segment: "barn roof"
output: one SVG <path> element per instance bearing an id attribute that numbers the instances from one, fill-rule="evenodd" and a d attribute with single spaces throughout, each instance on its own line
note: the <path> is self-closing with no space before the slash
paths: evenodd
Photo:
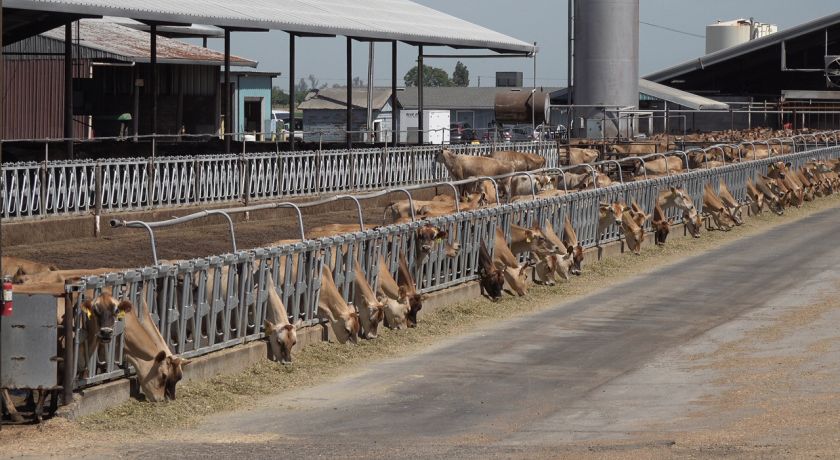
<path id="1" fill-rule="evenodd" d="M 3 7 L 29 11 L 36 11 L 67 15 L 112 16 L 167 23 L 202 24 L 233 28 L 282 30 L 301 34 L 338 35 L 369 40 L 397 40 L 411 43 L 494 50 L 507 53 L 535 53 L 534 45 L 407 0 L 130 0 L 5 0 Z"/>
<path id="2" fill-rule="evenodd" d="M 306 95 L 306 99 L 297 107 L 302 110 L 345 110 L 347 105 L 346 88 L 323 88 L 323 89 L 312 91 Z M 390 88 L 374 88 L 372 106 L 374 110 L 381 110 L 389 101 L 391 94 Z M 359 109 L 367 109 L 367 88 L 358 88 L 352 90 L 352 95 L 353 107 Z"/>
<path id="3" fill-rule="evenodd" d="M 79 36 L 78 49 L 73 53 L 78 58 L 101 59 L 146 63 L 150 62 L 150 34 L 136 29 L 104 21 L 87 19 L 79 21 Z M 208 49 L 164 37 L 157 37 L 157 59 L 160 64 L 222 65 L 224 61 L 224 54 Z M 64 27 L 61 27 L 4 47 L 5 52 L 26 53 L 64 52 Z M 256 67 L 258 62 L 231 55 L 231 64 L 237 66 Z"/>

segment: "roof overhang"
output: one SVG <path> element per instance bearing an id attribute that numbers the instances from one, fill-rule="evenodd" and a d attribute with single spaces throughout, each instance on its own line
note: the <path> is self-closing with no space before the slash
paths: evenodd
<path id="1" fill-rule="evenodd" d="M 358 0 L 351 2 L 344 0 L 181 0 L 169 2 L 149 2 L 137 0 L 5 0 L 4 7 L 56 13 L 67 15 L 111 16 L 166 23 L 203 24 L 226 28 L 280 30 L 298 34 L 338 35 L 359 38 L 409 42 L 437 46 L 457 46 L 481 48 L 507 53 L 535 53 L 534 45 L 457 18 L 407 0 Z"/>

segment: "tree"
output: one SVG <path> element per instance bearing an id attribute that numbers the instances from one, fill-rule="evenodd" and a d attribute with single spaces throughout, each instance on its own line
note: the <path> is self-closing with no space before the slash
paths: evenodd
<path id="1" fill-rule="evenodd" d="M 452 82 L 453 86 L 461 87 L 465 87 L 469 86 L 469 71 L 466 66 L 462 62 L 458 61 L 453 72 L 452 77 Z"/>
<path id="2" fill-rule="evenodd" d="M 452 82 L 447 72 L 443 69 L 424 65 L 424 86 L 429 87 L 445 87 L 452 86 Z M 406 87 L 414 87 L 418 86 L 418 66 L 415 66 L 405 74 L 404 79 Z"/>
<path id="3" fill-rule="evenodd" d="M 366 87 L 366 84 L 362 80 L 360 77 L 357 76 L 353 78 L 352 84 L 354 88 L 361 88 Z"/>
<path id="4" fill-rule="evenodd" d="M 311 74 L 307 77 L 309 81 L 309 89 L 313 90 L 320 89 L 327 87 L 326 83 L 322 84 L 314 75 Z"/>
<path id="5" fill-rule="evenodd" d="M 272 88 L 272 107 L 285 107 L 289 106 L 289 95 L 280 88 L 276 86 Z"/>

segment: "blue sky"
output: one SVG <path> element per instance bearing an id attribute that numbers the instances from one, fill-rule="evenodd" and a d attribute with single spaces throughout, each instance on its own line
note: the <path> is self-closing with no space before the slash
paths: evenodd
<path id="1" fill-rule="evenodd" d="M 537 62 L 537 84 L 541 86 L 566 86 L 566 22 L 567 2 L 560 0 L 522 0 L 516 3 L 505 0 L 416 0 L 417 2 L 528 42 L 538 42 L 540 51 Z M 707 24 L 720 20 L 754 17 L 758 21 L 775 24 L 787 28 L 840 10 L 838 0 L 641 0 L 640 20 L 692 33 L 703 35 Z M 642 75 L 703 55 L 705 43 L 703 39 L 643 25 L 640 30 L 640 68 Z M 299 77 L 312 74 L 328 85 L 344 82 L 345 38 L 298 38 L 297 73 Z M 288 35 L 282 32 L 262 33 L 233 33 L 232 46 L 234 54 L 258 60 L 260 70 L 280 71 L 284 75 L 274 81 L 277 86 L 288 87 Z M 471 85 L 476 86 L 480 75 L 482 86 L 493 86 L 495 71 L 523 71 L 527 82 L 532 81 L 533 63 L 528 59 L 471 59 L 465 61 L 471 73 Z M 390 44 L 380 44 L 376 46 L 375 84 L 385 86 L 390 84 Z M 354 74 L 366 80 L 367 44 L 357 43 L 354 47 Z M 407 45 L 399 45 L 399 78 L 416 62 L 416 49 Z M 427 60 L 427 64 L 441 67 L 451 72 L 456 62 L 450 59 Z M 209 46 L 220 49 L 223 41 L 212 39 Z M 445 48 L 431 48 L 426 52 L 449 51 Z"/>

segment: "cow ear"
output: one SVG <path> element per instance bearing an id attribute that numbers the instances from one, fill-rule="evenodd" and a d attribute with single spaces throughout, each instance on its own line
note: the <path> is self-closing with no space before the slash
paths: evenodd
<path id="1" fill-rule="evenodd" d="M 89 320 L 90 319 L 93 313 L 93 305 L 91 301 L 89 300 L 84 301 L 81 306 L 82 311 L 86 316 Z"/>
<path id="2" fill-rule="evenodd" d="M 672 186 L 671 185 L 670 190 L 672 193 L 676 193 L 677 191 L 678 190 L 674 187 Z"/>
<path id="3" fill-rule="evenodd" d="M 155 357 L 155 363 L 161 364 L 159 363 L 161 363 L 165 360 L 167 356 L 165 351 L 160 351 Z"/>
<path id="4" fill-rule="evenodd" d="M 274 331 L 275 327 L 275 325 L 267 319 L 265 321 L 264 319 L 264 324 L 265 334 L 269 334 Z"/>
<path id="5" fill-rule="evenodd" d="M 406 286 L 399 286 L 398 293 L 398 295 L 400 299 L 404 299 L 407 295 L 407 291 L 405 287 Z"/>
<path id="6" fill-rule="evenodd" d="M 446 231 L 439 231 L 436 236 L 436 239 L 443 239 L 447 238 L 448 234 Z"/>
<path id="7" fill-rule="evenodd" d="M 132 312 L 133 308 L 133 304 L 128 300 L 122 300 L 119 304 L 117 308 L 119 312 L 124 313 L 128 313 Z"/>

